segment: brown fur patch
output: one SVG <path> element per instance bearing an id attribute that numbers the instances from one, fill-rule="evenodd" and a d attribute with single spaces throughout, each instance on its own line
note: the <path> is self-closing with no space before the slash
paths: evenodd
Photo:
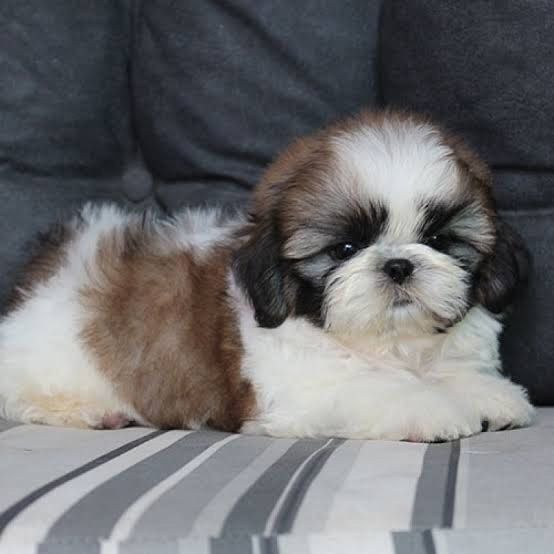
<path id="1" fill-rule="evenodd" d="M 228 247 L 220 246 L 202 254 L 194 255 L 186 251 L 158 255 L 146 244 L 140 228 L 130 228 L 122 236 L 111 235 L 102 239 L 97 257 L 100 276 L 94 285 L 82 291 L 82 301 L 91 315 L 81 337 L 94 355 L 101 370 L 115 386 L 122 398 L 129 403 L 150 423 L 159 428 L 189 428 L 203 423 L 227 431 L 237 431 L 255 409 L 255 399 L 251 385 L 241 377 L 240 368 L 243 351 L 235 317 L 226 300 L 226 280 L 230 252 Z"/>
<path id="2" fill-rule="evenodd" d="M 494 218 L 496 215 L 496 204 L 493 196 L 492 181 L 492 174 L 489 168 L 486 164 L 459 136 L 443 131 L 442 132 L 442 137 L 445 144 L 452 150 L 456 163 L 467 188 L 468 196 L 472 198 L 478 197 L 489 217 Z"/>

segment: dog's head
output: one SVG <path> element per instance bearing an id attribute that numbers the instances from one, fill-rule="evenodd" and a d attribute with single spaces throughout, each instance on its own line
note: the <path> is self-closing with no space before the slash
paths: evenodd
<path id="1" fill-rule="evenodd" d="M 250 234 L 235 255 L 235 275 L 253 303 L 259 326 L 277 327 L 288 317 L 305 317 L 335 334 L 378 333 L 400 331 L 432 333 L 445 329 L 462 319 L 472 305 L 479 304 L 497 314 L 508 306 L 519 283 L 524 279 L 529 258 L 519 237 L 497 216 L 490 188 L 490 174 L 485 164 L 460 141 L 424 119 L 400 112 L 366 113 L 294 143 L 269 169 L 255 192 Z"/>

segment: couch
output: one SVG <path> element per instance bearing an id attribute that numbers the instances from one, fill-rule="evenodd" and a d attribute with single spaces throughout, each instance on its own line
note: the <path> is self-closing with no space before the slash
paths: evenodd
<path id="1" fill-rule="evenodd" d="M 501 342 L 506 374 L 527 387 L 538 410 L 537 421 L 529 428 L 481 435 L 450 443 L 428 445 L 382 441 L 296 440 L 241 436 L 211 431 L 158 431 L 139 427 L 104 432 L 0 423 L 0 553 L 285 553 L 551 553 L 554 538 L 554 403 L 554 327 L 552 319 L 554 267 L 554 11 L 549 0 L 515 0 L 508 2 L 437 0 L 315 0 L 267 2 L 256 0 L 2 0 L 0 7 L 0 232 L 0 302 L 4 302 L 34 234 L 88 201 L 113 201 L 137 211 L 148 207 L 168 214 L 186 205 L 244 206 L 264 167 L 293 138 L 364 107 L 396 106 L 426 112 L 466 139 L 493 168 L 496 199 L 502 215 L 520 231 L 535 259 L 532 277 L 510 316 Z"/>

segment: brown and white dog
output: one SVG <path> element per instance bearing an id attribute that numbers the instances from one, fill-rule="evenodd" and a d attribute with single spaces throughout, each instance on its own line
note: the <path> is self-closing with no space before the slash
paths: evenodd
<path id="1" fill-rule="evenodd" d="M 487 167 L 464 145 L 424 119 L 398 112 L 364 113 L 293 144 L 268 170 L 255 192 L 250 218 L 225 217 L 217 211 L 185 211 L 170 219 L 127 213 L 111 205 L 86 206 L 76 218 L 50 232 L 23 273 L 6 316 L 0 323 L 0 415 L 27 422 L 112 429 L 131 421 L 162 428 L 193 428 L 204 425 L 224 430 L 285 436 L 328 436 L 428 441 L 454 439 L 480 432 L 485 421 L 490 430 L 529 424 L 534 412 L 523 389 L 502 376 L 498 348 L 501 319 L 526 271 L 528 256 L 518 236 L 496 215 Z"/>

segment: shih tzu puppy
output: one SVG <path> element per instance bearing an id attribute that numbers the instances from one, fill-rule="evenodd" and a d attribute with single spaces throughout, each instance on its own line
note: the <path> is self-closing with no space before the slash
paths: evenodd
<path id="1" fill-rule="evenodd" d="M 249 218 L 226 217 L 217 211 L 185 211 L 169 219 L 127 213 L 113 206 L 86 206 L 77 217 L 47 234 L 23 273 L 0 325 L 0 415 L 21 421 L 59 425 L 116 428 L 131 422 L 162 428 L 194 428 L 204 425 L 223 430 L 291 437 L 335 437 L 422 441 L 451 440 L 488 430 L 525 426 L 534 414 L 524 390 L 501 375 L 498 343 L 503 317 L 527 271 L 528 257 L 520 238 L 496 214 L 487 167 L 466 146 L 423 118 L 399 112 L 363 113 L 294 143 L 268 170 L 255 192 Z"/>

